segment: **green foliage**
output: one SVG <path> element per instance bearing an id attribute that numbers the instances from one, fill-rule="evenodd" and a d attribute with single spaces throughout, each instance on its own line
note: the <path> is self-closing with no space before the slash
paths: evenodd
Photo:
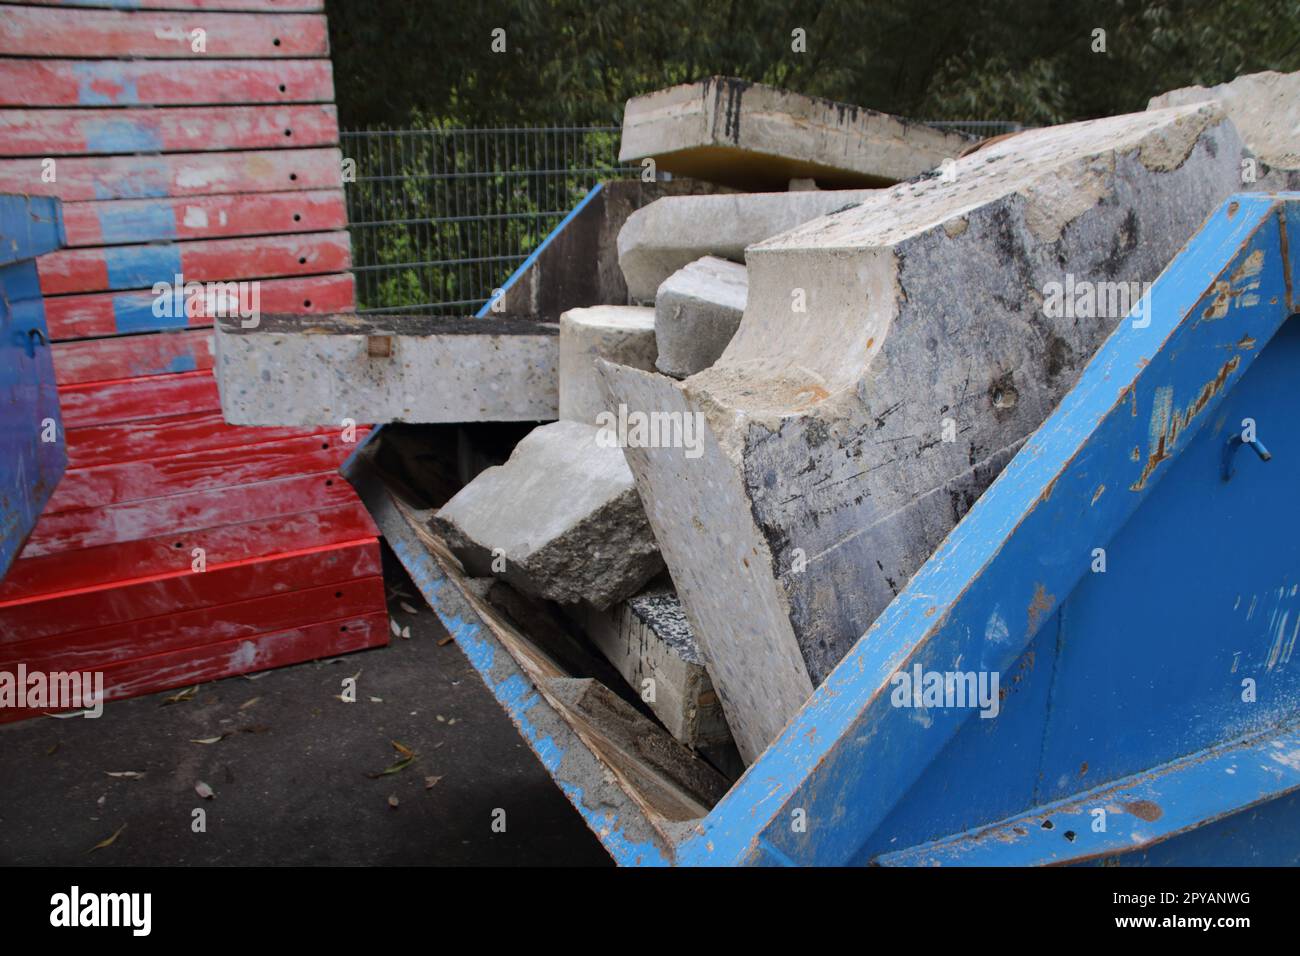
<path id="1" fill-rule="evenodd" d="M 1010 119 L 1030 123 L 1058 122 L 1141 109 L 1151 96 L 1181 85 L 1221 83 L 1244 71 L 1300 69 L 1300 0 L 974 0 L 962 4 L 946 0 L 610 0 L 328 0 L 337 92 L 344 125 L 404 124 L 417 113 L 468 126 L 530 123 L 618 124 L 627 97 L 717 73 L 765 82 L 916 118 Z M 506 30 L 507 52 L 494 54 L 490 45 L 494 28 Z M 1106 29 L 1108 53 L 1092 52 L 1092 29 Z M 807 53 L 791 52 L 791 30 L 806 30 Z"/>
<path id="2" fill-rule="evenodd" d="M 1152 95 L 1190 84 L 1212 85 L 1246 72 L 1300 69 L 1300 0 L 864 0 L 517 0 L 328 0 L 336 89 L 342 125 L 438 129 L 503 126 L 619 124 L 627 97 L 711 75 L 735 76 L 919 119 L 998 119 L 1040 125 L 1141 110 Z M 399 265 L 401 269 L 359 273 L 359 297 L 364 305 L 402 306 L 481 299 L 514 268 L 503 259 L 449 269 L 443 260 L 499 257 L 532 249 L 568 208 L 603 174 L 583 173 L 536 178 L 521 173 L 578 152 L 571 141 L 543 142 L 521 133 L 518 141 L 532 150 L 489 154 L 484 144 L 462 135 L 399 144 L 357 156 L 362 180 L 348 190 L 357 262 Z M 589 134 L 587 149 L 603 169 L 612 166 L 618 134 Z M 450 179 L 449 172 L 494 170 L 492 179 Z M 506 52 L 492 52 L 493 29 L 505 29 Z M 806 32 L 806 53 L 790 49 L 795 28 Z M 1094 29 L 1106 31 L 1106 53 L 1094 52 Z M 401 180 L 367 180 L 384 172 Z"/>

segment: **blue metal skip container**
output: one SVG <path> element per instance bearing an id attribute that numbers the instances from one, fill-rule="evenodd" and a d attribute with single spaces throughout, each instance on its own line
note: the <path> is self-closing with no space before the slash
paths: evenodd
<path id="1" fill-rule="evenodd" d="M 1152 286 L 1140 320 L 1122 321 L 1065 399 L 779 736 L 720 800 L 692 817 L 661 797 L 651 771 L 635 767 L 576 712 L 544 655 L 528 637 L 495 617 L 443 550 L 420 529 L 425 518 L 356 456 L 347 468 L 414 580 L 542 762 L 615 859 L 629 865 L 842 865 L 1284 864 L 1300 862 L 1300 514 L 1294 505 L 1300 482 L 1300 236 L 1288 235 L 1288 220 L 1300 221 L 1300 194 L 1236 195 L 1214 214 Z M 900 675 L 966 672 L 996 675 L 995 716 L 900 690 Z"/>

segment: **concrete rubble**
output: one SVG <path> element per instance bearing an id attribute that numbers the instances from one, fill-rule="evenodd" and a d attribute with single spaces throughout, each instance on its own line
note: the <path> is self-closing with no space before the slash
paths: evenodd
<path id="1" fill-rule="evenodd" d="M 902 184 L 748 249 L 749 299 L 739 330 L 716 365 L 681 382 L 602 363 L 612 399 L 635 409 L 707 420 L 702 453 L 693 458 L 670 446 L 625 448 L 652 526 L 690 620 L 710 662 L 710 672 L 743 758 L 755 758 L 898 592 L 1065 393 L 1093 352 L 1128 309 L 1102 315 L 1048 307 L 1052 283 L 1119 284 L 1140 294 L 1225 196 L 1240 188 L 1241 139 L 1218 105 L 1202 104 L 1023 132 L 958 160 L 948 174 Z"/>
<path id="2" fill-rule="evenodd" d="M 658 352 L 655 367 L 661 372 L 676 378 L 684 378 L 711 366 L 721 355 L 739 325 L 748 294 L 747 273 L 743 265 L 708 256 L 687 265 L 663 281 L 655 296 L 654 329 Z M 563 383 L 563 339 L 561 349 L 562 360 L 561 380 Z"/>
<path id="3" fill-rule="evenodd" d="M 731 738 L 721 706 L 707 673 L 705 661 L 676 595 L 668 586 L 652 586 L 643 592 L 602 612 L 583 604 L 576 615 L 586 634 L 676 739 L 696 750 L 727 745 Z"/>
<path id="4" fill-rule="evenodd" d="M 661 283 L 678 270 L 703 257 L 714 256 L 743 263 L 746 248 L 809 221 L 870 197 L 877 190 L 845 190 L 841 191 L 808 191 L 663 197 L 635 211 L 627 219 L 617 238 L 618 261 L 624 275 L 630 302 L 652 302 Z"/>
<path id="5" fill-rule="evenodd" d="M 625 108 L 619 161 L 633 162 L 652 157 L 658 169 L 753 191 L 783 189 L 791 179 L 813 179 L 822 187 L 882 186 L 908 179 L 956 156 L 968 142 L 958 135 L 868 109 L 725 77 L 712 77 L 698 82 L 676 86 L 629 99 Z"/>
<path id="6" fill-rule="evenodd" d="M 1284 73 L 1269 71 L 1237 77 L 1230 82 L 1209 88 L 1197 86 L 1179 89 L 1151 98 L 1147 109 L 1158 109 L 1208 101 L 1219 102 L 1233 123 L 1246 146 L 1269 168 L 1289 173 L 1300 170 L 1300 72 Z M 1300 182 L 1292 175 L 1278 183 L 1263 183 L 1260 188 L 1294 189 Z M 1266 170 L 1257 170 L 1262 179 Z"/>
<path id="7" fill-rule="evenodd" d="M 558 410 L 558 326 L 514 317 L 471 319 L 406 316 L 398 318 L 338 315 L 325 317 L 265 316 L 248 329 L 239 318 L 218 320 L 215 335 L 216 372 L 225 421 L 238 425 L 338 425 L 347 419 L 360 424 L 392 422 L 444 423 L 554 420 Z"/>
<path id="8" fill-rule="evenodd" d="M 521 440 L 505 464 L 483 470 L 438 511 L 431 524 L 472 575 L 500 577 L 524 593 L 570 605 L 584 600 L 601 610 L 635 594 L 664 567 L 623 454 L 617 446 L 599 443 L 597 426 L 561 420 L 536 428 Z"/>
<path id="9" fill-rule="evenodd" d="M 598 415 L 606 409 L 606 399 L 594 364 L 597 358 L 644 370 L 653 370 L 657 354 L 655 310 L 643 307 L 605 305 L 567 310 L 560 316 L 559 350 L 559 415 L 560 419 L 596 424 Z"/>

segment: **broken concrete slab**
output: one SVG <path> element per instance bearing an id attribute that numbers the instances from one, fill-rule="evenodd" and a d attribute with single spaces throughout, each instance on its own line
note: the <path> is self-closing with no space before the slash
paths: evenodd
<path id="1" fill-rule="evenodd" d="M 1121 283 L 1130 296 L 1157 275 L 1215 207 L 1239 185 L 1237 173 L 1244 146 L 1217 104 L 1204 104 L 1027 131 L 956 161 L 952 174 L 900 185 L 747 250 L 750 297 L 740 328 L 717 364 L 683 382 L 602 364 L 611 395 L 632 409 L 698 416 L 706 421 L 702 455 L 692 459 L 673 448 L 625 447 L 649 518 L 690 620 L 710 660 L 710 672 L 742 755 L 752 761 L 898 592 L 1061 398 L 1102 341 L 1129 309 L 1119 296 L 1116 309 L 1062 310 L 1055 286 L 1072 284 L 1102 293 Z"/>
<path id="2" fill-rule="evenodd" d="M 604 611 L 582 605 L 575 615 L 584 632 L 676 739 L 698 751 L 727 745 L 732 741 L 717 695 L 707 674 L 704 658 L 678 599 L 671 586 L 654 586 Z"/>
<path id="3" fill-rule="evenodd" d="M 1300 170 L 1300 72 L 1284 73 L 1268 71 L 1236 77 L 1233 81 L 1208 88 L 1197 86 L 1183 88 L 1152 97 L 1147 109 L 1159 109 L 1213 100 L 1221 104 L 1247 147 L 1269 167 L 1286 171 Z"/>
<path id="4" fill-rule="evenodd" d="M 671 275 L 659 287 L 655 298 L 654 323 L 658 355 L 655 366 L 659 371 L 676 378 L 684 378 L 711 366 L 720 356 L 739 325 L 748 294 L 748 281 L 745 266 L 709 255 L 689 264 Z"/>
<path id="5" fill-rule="evenodd" d="M 262 316 L 256 327 L 244 328 L 239 318 L 222 318 L 216 324 L 216 372 L 225 420 L 235 425 L 337 425 L 347 419 L 360 423 L 453 423 L 483 421 L 553 421 L 558 411 L 558 326 L 514 317 L 480 319 L 419 316 L 289 316 Z"/>
<path id="6" fill-rule="evenodd" d="M 653 370 L 657 353 L 654 309 L 634 306 L 602 305 L 568 310 L 560 316 L 559 351 L 559 415 L 561 419 L 596 424 L 597 416 L 606 409 L 606 398 L 594 364 L 597 358 L 645 370 Z"/>
<path id="7" fill-rule="evenodd" d="M 625 107 L 619 160 L 624 163 L 652 158 L 659 170 L 756 191 L 783 189 L 791 179 L 812 178 L 825 187 L 883 186 L 904 180 L 938 166 L 946 158 L 953 158 L 968 141 L 956 134 L 868 109 L 726 77 L 714 77 L 630 98 Z"/>
<path id="8" fill-rule="evenodd" d="M 635 594 L 664 567 L 623 454 L 616 445 L 599 443 L 597 426 L 570 421 L 560 421 L 536 428 L 521 440 L 505 464 L 485 469 L 438 511 L 432 525 L 472 575 L 500 577 L 522 592 L 568 605 L 584 600 L 601 610 Z"/>
<path id="9" fill-rule="evenodd" d="M 617 236 L 618 260 L 626 281 L 629 299 L 634 302 L 652 302 L 660 284 L 674 272 L 707 255 L 743 262 L 746 247 L 868 198 L 877 190 L 846 190 L 842 191 L 806 191 L 671 197 L 660 199 L 631 214 Z"/>

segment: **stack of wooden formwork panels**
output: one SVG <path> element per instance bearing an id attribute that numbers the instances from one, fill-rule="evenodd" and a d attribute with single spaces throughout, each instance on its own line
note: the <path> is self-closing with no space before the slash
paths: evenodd
<path id="1" fill-rule="evenodd" d="M 70 457 L 67 473 L 0 590 L 0 670 L 102 670 L 110 700 L 383 644 L 389 636 L 376 527 L 337 468 L 367 430 L 234 428 L 223 423 L 214 376 L 210 319 L 158 306 L 158 283 L 256 280 L 262 313 L 331 314 L 355 309 L 326 23 L 320 0 L 33 0 L 25 5 L 0 4 L 0 192 L 53 195 L 63 199 L 68 247 L 38 262 Z"/>

